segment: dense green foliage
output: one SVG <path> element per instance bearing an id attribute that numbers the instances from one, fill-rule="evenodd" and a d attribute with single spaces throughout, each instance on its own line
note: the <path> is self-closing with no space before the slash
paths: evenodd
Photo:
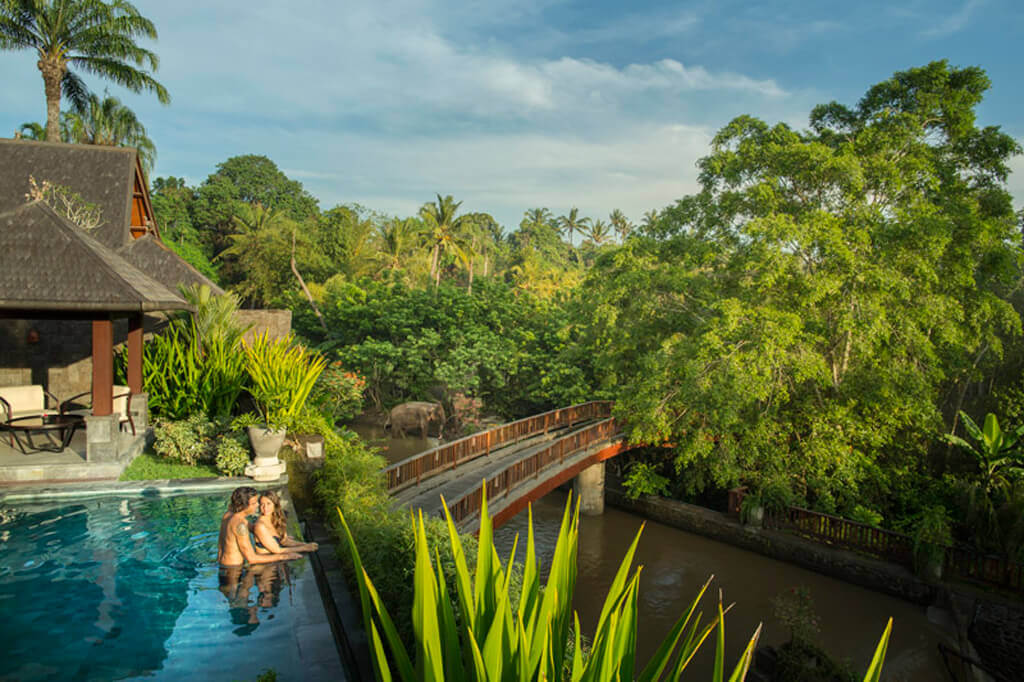
<path id="1" fill-rule="evenodd" d="M 373 572 L 379 590 L 384 594 L 394 615 L 396 628 L 403 642 L 413 642 L 412 607 L 413 603 L 414 537 L 407 512 L 393 509 L 380 472 L 386 462 L 368 449 L 354 433 L 346 430 L 336 431 L 328 419 L 312 418 L 304 431 L 324 436 L 324 463 L 316 477 L 315 489 L 326 519 L 331 523 L 334 531 L 341 539 L 341 529 L 337 522 L 337 509 L 343 512 L 351 530 L 361 540 L 363 567 Z M 425 525 L 433 547 L 438 547 L 446 575 L 453 586 L 455 567 L 447 531 L 441 520 L 428 520 Z M 469 535 L 462 538 L 467 556 L 475 556 L 475 540 Z"/>
<path id="2" fill-rule="evenodd" d="M 1019 150 L 1012 139 L 993 128 L 975 128 L 973 112 L 989 82 L 979 69 L 954 69 L 940 61 L 876 85 L 852 110 L 835 103 L 815 108 L 806 133 L 746 116 L 734 120 L 714 138 L 711 155 L 700 161 L 702 192 L 679 201 L 621 249 L 600 259 L 585 286 L 599 377 L 620 387 L 618 410 L 630 422 L 635 442 L 673 442 L 671 467 L 688 489 L 782 480 L 807 503 L 825 510 L 849 511 L 859 504 L 902 516 L 930 496 L 927 486 L 955 464 L 928 457 L 951 414 L 961 407 L 968 387 L 996 369 L 1008 339 L 1020 333 L 1020 318 L 1009 301 L 1021 278 L 1016 220 L 1004 184 L 1008 158 Z"/>
<path id="3" fill-rule="evenodd" d="M 365 281 L 362 285 L 325 286 L 322 309 L 329 331 L 322 332 L 308 311 L 298 308 L 293 324 L 319 346 L 367 379 L 366 396 L 376 406 L 389 406 L 407 399 L 445 398 L 458 393 L 482 399 L 489 409 L 500 414 L 520 416 L 591 399 L 588 359 L 577 343 L 567 304 L 557 299 L 544 299 L 493 280 L 480 280 L 472 293 L 444 284 L 434 290 Z"/>

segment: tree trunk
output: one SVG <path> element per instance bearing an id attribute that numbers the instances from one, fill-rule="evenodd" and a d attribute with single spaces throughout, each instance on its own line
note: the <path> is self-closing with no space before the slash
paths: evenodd
<path id="1" fill-rule="evenodd" d="M 436 270 L 438 269 L 439 253 L 440 244 L 436 242 L 433 249 L 431 264 L 430 277 L 434 278 Z"/>
<path id="2" fill-rule="evenodd" d="M 295 256 L 295 252 L 296 240 L 295 231 L 293 228 L 292 251 L 290 261 L 291 270 L 296 277 L 299 283 L 301 288 L 308 299 L 324 331 L 329 331 L 321 312 L 315 302 L 303 279 L 298 271 Z"/>
<path id="3" fill-rule="evenodd" d="M 471 295 L 474 275 L 474 260 L 470 258 L 468 266 L 468 288 L 467 293 Z"/>
<path id="4" fill-rule="evenodd" d="M 60 115 L 61 83 L 65 70 L 62 64 L 41 60 L 36 63 L 42 75 L 47 107 L 46 136 L 47 141 L 54 142 L 61 142 L 60 127 Z"/>

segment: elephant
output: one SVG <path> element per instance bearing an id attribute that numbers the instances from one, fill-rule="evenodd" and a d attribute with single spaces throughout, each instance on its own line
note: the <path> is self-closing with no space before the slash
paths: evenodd
<path id="1" fill-rule="evenodd" d="M 432 428 L 436 426 L 437 437 L 441 438 L 446 419 L 443 406 L 437 403 L 417 401 L 399 404 L 392 409 L 385 424 L 385 429 L 391 427 L 391 434 L 393 438 L 405 437 L 406 432 L 418 432 L 421 438 L 427 438 Z"/>

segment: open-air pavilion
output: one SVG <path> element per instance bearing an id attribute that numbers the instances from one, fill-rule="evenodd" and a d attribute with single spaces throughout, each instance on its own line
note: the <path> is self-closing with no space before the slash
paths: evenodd
<path id="1" fill-rule="evenodd" d="M 32 348 L 40 343 L 42 334 L 56 337 L 45 341 L 79 349 L 81 367 L 91 365 L 91 400 L 85 399 L 88 408 L 65 448 L 57 452 L 22 452 L 7 432 L 0 441 L 0 482 L 114 477 L 129 458 L 143 448 L 148 424 L 147 397 L 143 390 L 143 322 L 145 314 L 189 309 L 187 302 L 40 201 L 34 201 L 0 215 L 0 319 L 22 322 L 3 327 L 4 334 L 24 333 L 24 339 L 0 338 L 0 348 L 19 349 L 23 384 L 46 384 L 47 368 L 37 369 Z M 123 342 L 126 359 L 126 383 L 130 393 L 127 416 L 115 412 L 114 349 Z M 14 383 L 10 371 L 0 383 L 0 391 Z M 122 432 L 119 422 L 130 415 L 132 428 Z M 71 397 L 52 390 L 60 401 Z M 57 411 L 51 400 L 47 412 Z M 59 321 L 45 328 L 46 321 Z"/>

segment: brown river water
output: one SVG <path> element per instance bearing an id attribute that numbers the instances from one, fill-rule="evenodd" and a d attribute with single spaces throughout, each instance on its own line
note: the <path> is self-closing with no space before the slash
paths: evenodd
<path id="1" fill-rule="evenodd" d="M 735 663 L 758 624 L 763 624 L 760 644 L 781 644 L 789 639 L 789 632 L 775 617 L 772 599 L 801 585 L 810 591 L 821 630 L 817 642 L 837 660 L 848 659 L 860 680 L 889 617 L 895 621 L 882 679 L 912 682 L 936 682 L 947 679 L 937 648 L 939 642 L 953 643 L 952 632 L 930 622 L 926 608 L 657 522 L 647 521 L 633 562 L 643 566 L 640 583 L 638 660 L 646 662 L 710 575 L 716 576 L 702 602 L 706 620 L 716 608 L 719 588 L 725 605 L 736 604 L 726 616 L 726 664 Z M 606 505 L 604 515 L 580 518 L 578 573 L 575 602 L 585 634 L 593 635 L 607 589 L 644 518 Z M 550 562 L 567 494 L 556 490 L 533 505 L 535 540 L 542 569 Z M 389 462 L 398 461 L 437 444 L 436 439 L 390 439 L 381 427 L 359 422 L 351 427 L 372 445 L 377 445 Z M 495 532 L 496 546 L 505 562 L 517 532 L 520 536 L 519 561 L 526 543 L 527 514 L 523 512 Z M 683 679 L 709 679 L 714 653 L 714 641 L 707 640 Z"/>

